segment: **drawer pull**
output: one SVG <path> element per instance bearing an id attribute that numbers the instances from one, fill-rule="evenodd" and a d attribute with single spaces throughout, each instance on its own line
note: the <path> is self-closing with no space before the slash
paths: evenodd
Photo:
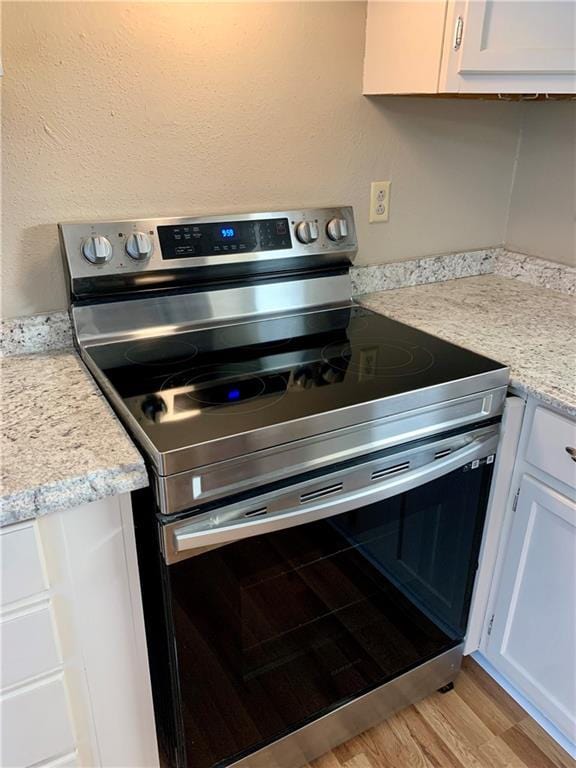
<path id="1" fill-rule="evenodd" d="M 576 448 L 568 446 L 564 448 L 572 460 L 576 462 Z"/>

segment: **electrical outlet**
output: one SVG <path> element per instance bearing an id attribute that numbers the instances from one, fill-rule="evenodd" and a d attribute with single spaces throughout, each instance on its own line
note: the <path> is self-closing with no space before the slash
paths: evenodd
<path id="1" fill-rule="evenodd" d="M 370 211 L 369 220 L 371 223 L 384 222 L 388 221 L 389 217 L 390 191 L 391 181 L 377 181 L 371 183 L 370 206 Z"/>

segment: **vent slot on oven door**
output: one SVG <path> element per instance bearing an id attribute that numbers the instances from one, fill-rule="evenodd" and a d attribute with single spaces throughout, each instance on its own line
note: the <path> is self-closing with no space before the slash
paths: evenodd
<path id="1" fill-rule="evenodd" d="M 452 448 L 446 448 L 435 453 L 434 457 L 434 461 L 442 458 L 448 455 L 452 452 Z"/>
<path id="2" fill-rule="evenodd" d="M 410 462 L 408 461 L 393 466 L 380 469 L 372 472 L 371 479 L 372 481 L 408 470 L 410 467 Z"/>
<path id="3" fill-rule="evenodd" d="M 268 509 L 266 506 L 247 511 L 242 516 L 246 518 L 250 518 L 259 516 L 267 514 Z"/>
<path id="4" fill-rule="evenodd" d="M 341 482 L 330 486 L 325 487 L 321 489 L 309 492 L 301 495 L 300 498 L 300 503 L 304 503 L 310 501 L 321 498 L 340 491 L 343 489 L 343 485 Z"/>

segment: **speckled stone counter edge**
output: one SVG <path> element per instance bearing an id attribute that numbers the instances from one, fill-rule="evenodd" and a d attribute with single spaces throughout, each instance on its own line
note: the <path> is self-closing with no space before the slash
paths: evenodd
<path id="1" fill-rule="evenodd" d="M 494 263 L 494 273 L 500 276 L 517 279 L 535 286 L 547 288 L 571 295 L 576 295 L 576 268 L 507 250 L 501 249 L 495 252 Z"/>
<path id="2" fill-rule="evenodd" d="M 519 380 L 515 377 L 511 377 L 509 385 L 509 389 L 512 394 L 516 394 L 523 398 L 531 397 L 569 417 L 576 419 L 576 407 L 567 404 L 562 398 L 563 396 L 561 392 L 556 396 L 550 393 L 544 392 L 539 384 L 532 384 Z"/>
<path id="3" fill-rule="evenodd" d="M 67 311 L 56 311 L 51 313 L 20 317 L 1 321 L 1 336 L 0 353 L 4 356 L 23 354 L 41 353 L 71 348 L 73 344 L 70 319 Z"/>
<path id="4" fill-rule="evenodd" d="M 150 483 L 143 462 L 132 465 L 123 465 L 113 469 L 108 469 L 27 489 L 3 496 L 0 501 L 0 527 L 52 513 L 102 499 L 106 497 L 129 492 L 147 487 Z"/>
<path id="5" fill-rule="evenodd" d="M 376 292 L 439 282 L 455 279 L 493 273 L 501 276 L 519 280 L 540 287 L 548 288 L 572 295 L 576 295 L 576 268 L 513 252 L 500 248 L 488 248 L 479 250 L 426 257 L 414 260 L 385 264 L 353 267 L 351 273 L 353 292 L 355 296 Z"/>
<path id="6" fill-rule="evenodd" d="M 408 261 L 366 266 L 353 267 L 351 271 L 352 291 L 355 296 L 364 294 L 445 281 L 458 278 L 493 273 L 497 249 L 485 249 L 476 251 L 448 254 L 422 258 Z"/>

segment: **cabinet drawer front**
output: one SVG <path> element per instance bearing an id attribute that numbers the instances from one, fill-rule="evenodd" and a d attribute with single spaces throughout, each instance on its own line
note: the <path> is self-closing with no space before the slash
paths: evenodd
<path id="1" fill-rule="evenodd" d="M 0 754 L 0 764 L 14 768 L 29 766 L 63 754 L 73 752 L 75 747 L 72 728 L 69 720 L 66 696 L 63 680 L 59 678 L 42 685 L 22 691 L 5 695 L 0 702 L 0 716 L 2 720 L 3 737 Z"/>
<path id="2" fill-rule="evenodd" d="M 576 489 L 576 463 L 567 449 L 574 449 L 574 456 L 576 456 L 576 423 L 566 418 L 538 406 L 535 412 L 526 454 L 526 458 L 530 463 L 571 487 Z"/>
<path id="3" fill-rule="evenodd" d="M 3 605 L 29 597 L 41 592 L 47 588 L 34 523 L 21 527 L 8 527 L 0 531 L 0 557 L 2 564 L 2 580 L 1 601 Z"/>
<path id="4" fill-rule="evenodd" d="M 61 661 L 58 650 L 49 605 L 42 608 L 23 615 L 4 619 L 0 625 L 1 649 L 0 688 L 11 686 L 38 675 L 52 671 L 60 665 Z"/>

